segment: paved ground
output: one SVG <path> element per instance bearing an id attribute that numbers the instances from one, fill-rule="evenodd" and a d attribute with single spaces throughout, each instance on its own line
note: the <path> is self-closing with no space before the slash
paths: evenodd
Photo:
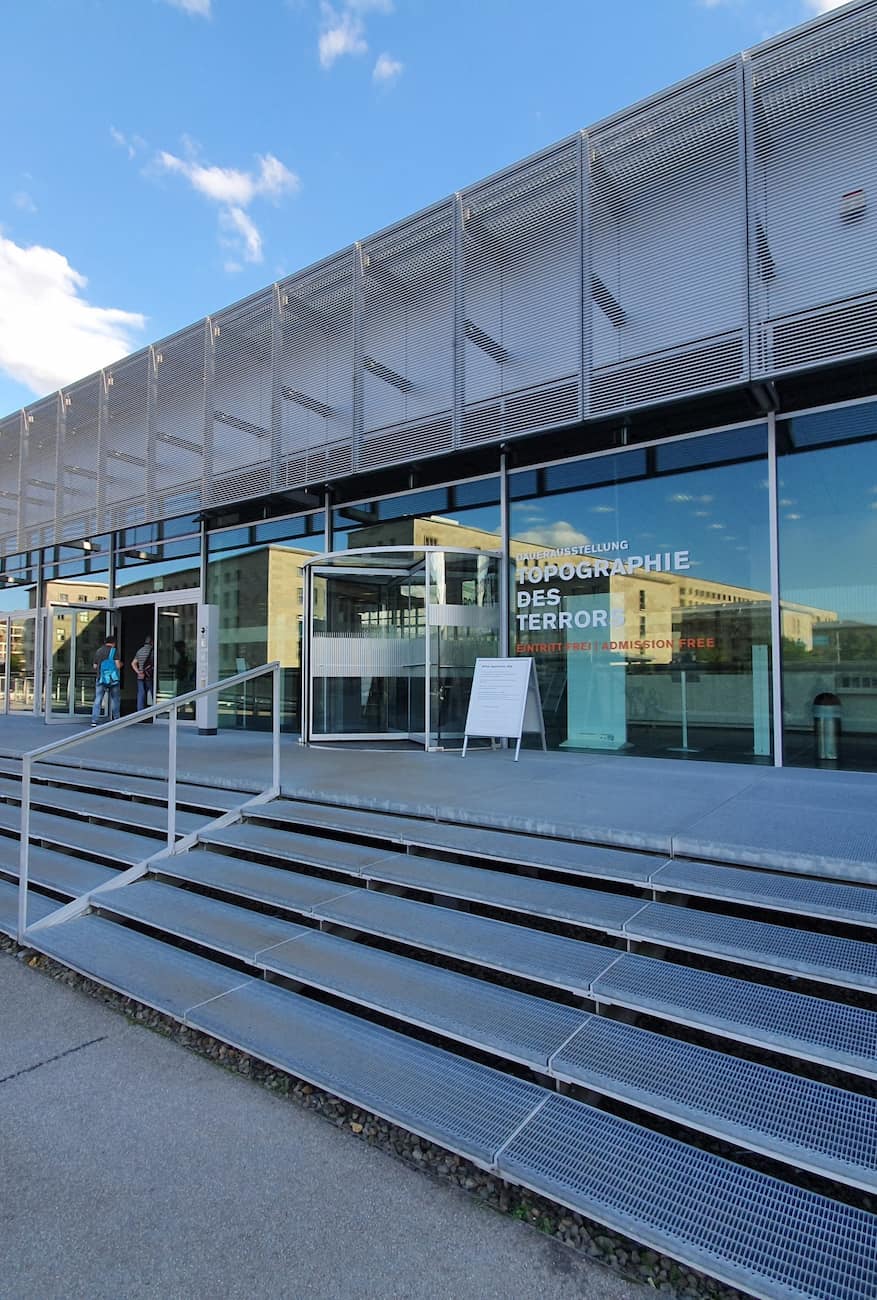
<path id="1" fill-rule="evenodd" d="M 877 774 L 628 757 L 621 754 L 523 752 L 516 764 L 511 750 L 427 754 L 418 749 L 372 749 L 368 747 L 301 747 L 294 736 L 281 737 L 282 792 L 304 798 L 336 800 L 358 806 L 556 835 L 662 853 L 722 860 L 789 871 L 809 871 L 877 884 Z M 134 725 L 111 735 L 67 724 L 49 727 L 37 718 L 12 715 L 0 719 L 0 754 L 17 754 L 63 737 L 84 737 L 58 758 L 76 764 L 97 763 L 129 772 L 167 773 L 168 732 L 165 725 Z M 177 767 L 184 778 L 257 791 L 271 781 L 271 744 L 267 733 L 226 730 L 211 738 L 181 728 Z"/>
<path id="2" fill-rule="evenodd" d="M 308 1112 L 124 1019 L 121 1015 L 0 952 L 0 1297 L 10 1300 L 104 1300 L 292 1297 L 319 1300 L 439 1300 L 573 1300 L 638 1300 L 643 1290 L 514 1220 L 500 1216 L 461 1192 L 421 1175 Z"/>

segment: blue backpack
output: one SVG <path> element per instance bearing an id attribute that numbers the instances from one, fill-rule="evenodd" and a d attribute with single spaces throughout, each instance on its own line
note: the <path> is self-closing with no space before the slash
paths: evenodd
<path id="1" fill-rule="evenodd" d="M 120 679 L 115 656 L 115 650 L 113 647 L 99 665 L 97 682 L 106 686 L 119 685 Z"/>

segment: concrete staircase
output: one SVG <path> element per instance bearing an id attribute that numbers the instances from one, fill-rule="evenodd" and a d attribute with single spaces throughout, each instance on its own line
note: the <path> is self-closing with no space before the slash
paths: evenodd
<path id="1" fill-rule="evenodd" d="M 160 860 L 143 879 L 99 894 L 85 914 L 32 930 L 28 945 L 109 986 L 469 1158 L 474 1162 L 758 1297 L 877 1297 L 877 1222 L 870 1199 L 877 1193 L 877 887 L 735 865 L 670 859 L 658 855 L 291 800 L 251 807 L 230 825 L 210 826 L 248 796 L 189 785 L 180 787 L 180 835 L 199 830 L 197 848 Z M 41 766 L 33 795 L 31 924 L 157 851 L 164 825 L 161 783 L 115 775 L 114 790 L 78 769 Z M 18 869 L 16 764 L 4 761 L 0 783 L 0 930 L 15 933 Z"/>

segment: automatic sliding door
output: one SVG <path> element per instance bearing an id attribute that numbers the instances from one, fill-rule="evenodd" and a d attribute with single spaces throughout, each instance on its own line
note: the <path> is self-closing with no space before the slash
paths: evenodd
<path id="1" fill-rule="evenodd" d="M 72 606 L 50 605 L 47 612 L 46 629 L 46 683 L 45 716 L 47 722 L 56 722 L 90 714 L 93 703 L 95 680 L 93 664 L 96 653 L 105 640 L 107 623 L 107 608 L 103 606 Z M 33 671 L 33 657 L 31 657 L 31 675 Z"/>
<path id="2" fill-rule="evenodd" d="M 6 639 L 3 655 L 3 682 L 5 694 L 5 711 L 10 712 L 34 712 L 36 681 L 36 642 L 37 614 L 18 615 L 14 614 L 3 620 L 6 632 Z"/>

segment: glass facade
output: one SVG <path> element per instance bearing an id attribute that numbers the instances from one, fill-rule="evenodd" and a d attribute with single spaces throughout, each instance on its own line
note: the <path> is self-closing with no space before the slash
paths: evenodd
<path id="1" fill-rule="evenodd" d="M 778 518 L 782 623 L 784 763 L 797 766 L 826 765 L 877 771 L 877 583 L 874 568 L 877 551 L 877 405 L 870 403 L 788 419 L 778 423 Z"/>
<path id="2" fill-rule="evenodd" d="M 537 667 L 550 747 L 769 762 L 772 754 L 770 682 L 771 615 L 767 427 L 760 425 L 596 458 L 512 475 L 511 534 L 514 654 L 534 656 Z"/>
<path id="3" fill-rule="evenodd" d="M 877 584 L 870 572 L 877 531 L 877 401 L 864 401 L 777 419 L 774 460 L 767 420 L 508 471 L 504 529 L 500 473 L 458 483 L 334 505 L 328 524 L 334 554 L 394 547 L 425 554 L 432 548 L 499 555 L 508 539 L 508 651 L 536 662 L 550 748 L 877 771 Z M 195 644 L 196 596 L 219 608 L 219 675 L 226 676 L 278 659 L 283 666 L 283 727 L 296 732 L 301 725 L 304 564 L 327 549 L 326 514 L 314 511 L 204 531 L 194 515 L 5 557 L 0 585 L 0 676 L 6 712 L 47 708 L 53 716 L 88 712 L 92 653 L 103 632 L 108 604 L 126 643 L 156 628 L 157 698 L 167 698 L 192 685 L 178 646 Z M 388 625 L 416 632 L 428 694 L 411 689 L 413 662 L 390 684 L 363 670 L 312 703 L 314 728 L 354 735 L 426 735 L 432 743 L 452 743 L 461 736 L 478 637 L 477 608 L 499 610 L 498 566 L 487 585 L 462 562 L 447 560 L 444 569 L 366 582 L 314 582 L 316 632 L 361 639 Z M 261 728 L 270 724 L 268 679 L 222 698 L 219 725 Z M 450 622 L 425 626 L 427 606 L 450 611 Z"/>

